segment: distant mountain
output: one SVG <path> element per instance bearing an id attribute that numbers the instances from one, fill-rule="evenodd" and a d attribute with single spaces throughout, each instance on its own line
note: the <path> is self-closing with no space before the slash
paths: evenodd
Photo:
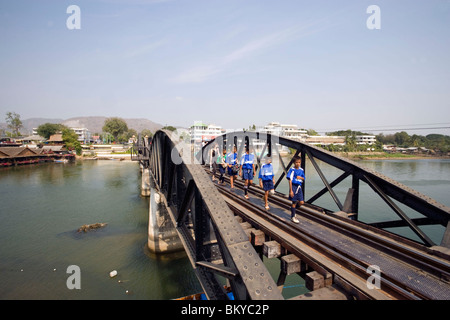
<path id="1" fill-rule="evenodd" d="M 109 117 L 97 116 L 92 116 L 90 117 L 77 117 L 68 119 L 48 118 L 33 118 L 22 120 L 23 127 L 20 131 L 24 134 L 31 134 L 33 128 L 36 128 L 40 125 L 46 123 L 60 123 L 67 126 L 72 127 L 84 127 L 90 130 L 92 134 L 95 133 L 101 133 L 105 120 Z M 141 118 L 133 118 L 129 119 L 125 118 L 121 118 L 126 122 L 129 129 L 134 129 L 139 133 L 144 129 L 148 129 L 153 132 L 157 131 L 164 126 L 147 119 Z M 0 127 L 6 128 L 6 124 L 1 122 Z"/>

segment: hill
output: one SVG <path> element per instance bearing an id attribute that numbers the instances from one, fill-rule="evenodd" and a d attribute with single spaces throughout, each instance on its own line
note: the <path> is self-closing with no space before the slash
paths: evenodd
<path id="1" fill-rule="evenodd" d="M 36 128 L 40 125 L 46 123 L 60 123 L 67 126 L 72 127 L 84 127 L 90 130 L 92 134 L 95 133 L 101 133 L 105 120 L 109 117 L 97 116 L 91 116 L 89 117 L 76 117 L 67 119 L 51 118 L 33 118 L 22 120 L 23 127 L 20 131 L 24 134 L 31 134 L 33 128 Z M 121 118 L 126 122 L 129 129 L 133 129 L 140 133 L 144 129 L 148 129 L 153 132 L 157 131 L 164 126 L 147 119 L 141 118 Z M 0 126 L 6 128 L 6 124 L 0 124 Z"/>

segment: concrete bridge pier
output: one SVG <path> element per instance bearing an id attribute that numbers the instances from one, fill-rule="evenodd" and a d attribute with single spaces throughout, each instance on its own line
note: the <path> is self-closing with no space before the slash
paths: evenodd
<path id="1" fill-rule="evenodd" d="M 141 196 L 146 197 L 150 196 L 150 173 L 148 168 L 145 168 L 141 167 L 141 173 L 142 171 L 141 180 Z"/>
<path id="2" fill-rule="evenodd" d="M 153 253 L 171 253 L 184 250 L 183 245 L 176 231 L 171 219 L 158 191 L 156 189 L 152 188 L 150 192 L 149 211 L 148 240 L 148 248 Z"/>

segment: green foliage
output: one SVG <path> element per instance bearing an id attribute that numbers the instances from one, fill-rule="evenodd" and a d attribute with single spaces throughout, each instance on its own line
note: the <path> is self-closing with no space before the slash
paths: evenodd
<path id="1" fill-rule="evenodd" d="M 134 136 L 137 137 L 137 131 L 133 129 L 129 129 L 128 131 L 123 133 L 118 137 L 118 141 L 121 142 L 128 142 L 128 140 Z"/>
<path id="2" fill-rule="evenodd" d="M 153 133 L 148 129 L 143 129 L 140 134 L 143 137 L 147 136 L 149 137 L 153 137 Z"/>
<path id="3" fill-rule="evenodd" d="M 174 131 L 177 129 L 175 127 L 171 126 L 165 126 L 161 129 L 163 130 Z"/>
<path id="4" fill-rule="evenodd" d="M 109 133 L 113 136 L 115 141 L 118 141 L 119 136 L 123 134 L 124 133 L 128 132 L 128 127 L 126 123 L 123 119 L 115 117 L 111 118 L 106 119 L 104 125 L 102 129 L 105 132 Z"/>
<path id="5" fill-rule="evenodd" d="M 7 112 L 6 114 L 6 118 L 5 118 L 8 128 L 10 128 L 12 131 L 12 136 L 15 137 L 19 136 L 20 134 L 20 132 L 19 131 L 22 126 L 22 122 L 20 119 L 20 115 L 14 112 Z"/>
<path id="6" fill-rule="evenodd" d="M 326 134 L 329 135 L 345 136 L 346 145 L 342 147 L 332 146 L 326 146 L 325 149 L 332 151 L 342 151 L 346 152 L 365 151 L 370 147 L 375 149 L 374 151 L 383 151 L 383 145 L 394 145 L 398 147 L 408 148 L 411 147 L 421 147 L 443 152 L 445 153 L 450 151 L 450 136 L 439 134 L 430 134 L 426 136 L 418 135 L 414 134 L 410 136 L 407 132 L 403 131 L 385 135 L 381 133 L 376 136 L 377 142 L 373 145 L 356 145 L 356 135 L 369 135 L 366 133 L 349 130 L 341 130 L 328 133 Z"/>
<path id="7" fill-rule="evenodd" d="M 444 152 L 450 152 L 450 136 L 439 134 L 430 134 L 426 136 L 418 135 L 414 134 L 410 136 L 407 132 L 402 131 L 394 134 L 386 135 L 380 134 L 376 136 L 377 141 L 383 144 L 392 145 L 405 148 L 412 147 L 423 147 L 429 149 L 438 150 Z"/>
<path id="8" fill-rule="evenodd" d="M 349 129 L 347 130 L 342 130 L 331 132 L 327 132 L 326 135 L 329 136 L 348 136 L 365 135 L 371 135 L 371 134 L 358 131 L 353 131 Z"/>
<path id="9" fill-rule="evenodd" d="M 425 147 L 431 149 L 437 149 L 443 152 L 450 152 L 450 136 L 439 134 L 431 134 L 426 136 Z"/>
<path id="10" fill-rule="evenodd" d="M 319 135 L 318 132 L 312 129 L 307 129 L 309 130 L 306 130 L 308 135 L 311 136 L 317 136 Z"/>
<path id="11" fill-rule="evenodd" d="M 49 139 L 50 136 L 56 133 L 60 132 L 65 128 L 67 128 L 64 125 L 60 124 L 48 123 L 47 123 L 40 125 L 37 129 L 37 131 L 38 135 L 39 135 L 45 138 L 45 139 Z"/>
<path id="12" fill-rule="evenodd" d="M 82 151 L 82 148 L 80 142 L 76 139 L 78 139 L 78 135 L 71 129 L 64 127 L 62 131 L 62 138 L 64 142 L 67 149 L 71 151 L 75 150 L 77 155 L 81 155 Z"/>

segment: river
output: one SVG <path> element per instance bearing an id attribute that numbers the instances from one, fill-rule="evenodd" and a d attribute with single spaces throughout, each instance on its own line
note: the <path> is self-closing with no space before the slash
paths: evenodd
<path id="1" fill-rule="evenodd" d="M 0 169 L 0 299 L 62 299 L 104 300 L 123 299 L 140 300 L 171 299 L 200 291 L 201 288 L 186 256 L 155 257 L 147 251 L 148 198 L 140 197 L 140 176 L 138 163 L 119 161 L 80 161 L 75 163 L 63 164 L 51 163 Z M 360 162 L 365 166 L 380 172 L 450 207 L 450 160 L 371 160 Z M 360 204 L 360 219 L 367 222 L 398 219 L 393 213 L 381 208 L 375 194 Z M 302 284 L 290 277 L 283 293 L 287 298 L 302 291 Z M 69 289 L 67 283 L 73 272 L 68 267 L 74 265 L 79 267 L 80 289 Z M 76 233 L 79 226 L 106 221 L 106 227 L 89 233 Z M 311 176 L 307 182 L 306 193 L 324 188 L 320 180 Z M 439 243 L 442 236 L 443 228 L 428 227 L 432 240 Z M 340 173 L 321 164 L 330 181 Z M 317 204 L 333 207 L 333 202 L 325 196 Z M 266 261 L 270 270 L 276 270 L 280 262 Z M 335 191 L 345 199 L 345 183 Z M 108 273 L 117 269 L 118 275 L 111 278 Z M 314 169 L 307 165 L 307 176 Z M 361 192 L 371 192 L 362 185 Z"/>

